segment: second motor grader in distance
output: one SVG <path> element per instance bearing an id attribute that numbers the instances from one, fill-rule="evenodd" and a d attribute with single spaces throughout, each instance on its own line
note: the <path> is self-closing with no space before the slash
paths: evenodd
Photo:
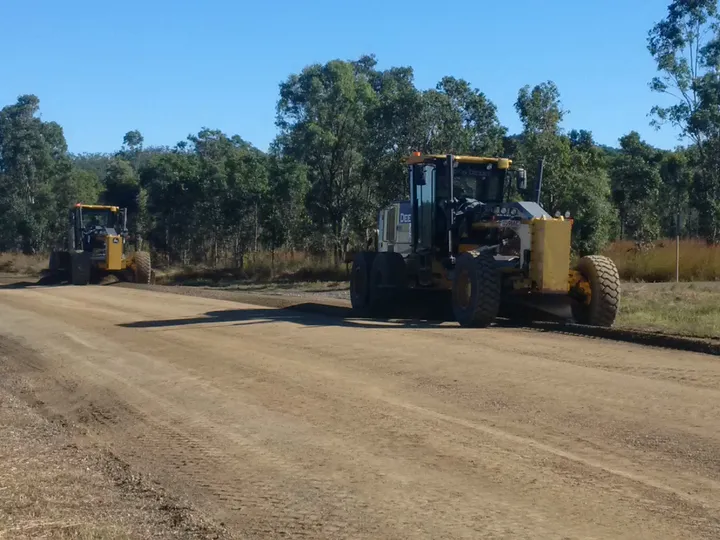
<path id="1" fill-rule="evenodd" d="M 512 201 L 512 192 L 522 194 L 528 188 L 524 169 L 514 169 L 510 159 L 448 155 L 425 155 L 415 153 L 407 159 L 410 194 L 409 213 L 400 224 L 401 211 L 381 212 L 374 249 L 355 254 L 351 273 L 351 298 L 353 309 L 360 316 L 382 315 L 408 290 L 445 290 L 450 292 L 454 317 L 461 326 L 487 327 L 508 307 L 532 307 L 551 310 L 569 308 L 576 323 L 608 327 L 614 324 L 620 300 L 620 284 L 617 268 L 611 259 L 598 255 L 582 257 L 575 268 L 570 268 L 572 220 L 561 215 L 551 216 L 539 204 L 540 185 L 535 191 L 535 201 Z M 408 242 L 399 253 L 395 248 L 395 232 L 410 221 Z"/>
<path id="2" fill-rule="evenodd" d="M 51 252 L 48 278 L 55 281 L 67 281 L 74 285 L 86 285 L 93 281 L 97 281 L 106 275 L 113 274 L 124 280 L 140 283 L 150 283 L 152 274 L 150 254 L 143 251 L 129 252 L 128 247 L 127 209 L 115 206 L 93 205 L 78 203 L 68 212 L 68 230 L 64 249 Z"/>

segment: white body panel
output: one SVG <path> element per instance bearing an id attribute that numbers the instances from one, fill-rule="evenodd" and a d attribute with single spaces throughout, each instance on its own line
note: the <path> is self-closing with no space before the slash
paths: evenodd
<path id="1" fill-rule="evenodd" d="M 400 253 L 404 257 L 411 252 L 411 212 L 410 201 L 398 201 L 384 208 L 379 212 L 378 221 L 378 235 L 379 239 L 378 250 L 381 252 L 388 252 L 388 251 Z"/>

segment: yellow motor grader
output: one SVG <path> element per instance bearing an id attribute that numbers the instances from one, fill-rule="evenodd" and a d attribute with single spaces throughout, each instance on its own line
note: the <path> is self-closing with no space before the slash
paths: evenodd
<path id="1" fill-rule="evenodd" d="M 105 275 L 114 274 L 122 279 L 139 283 L 150 283 L 152 274 L 150 254 L 143 251 L 136 251 L 131 253 L 128 249 L 127 209 L 115 206 L 93 205 L 78 203 L 69 211 L 69 227 L 64 249 L 52 252 L 50 256 L 49 269 L 49 278 L 58 281 L 66 281 L 74 285 L 86 285 L 101 278 Z"/>
<path id="2" fill-rule="evenodd" d="M 611 259 L 597 255 L 584 257 L 571 269 L 571 230 L 573 221 L 568 214 L 551 216 L 540 206 L 541 168 L 533 201 L 514 202 L 510 194 L 527 192 L 527 175 L 524 169 L 513 167 L 510 159 L 470 156 L 413 154 L 407 158 L 410 200 L 393 204 L 379 212 L 374 247 L 355 255 L 351 272 L 351 300 L 354 311 L 360 316 L 382 316 L 402 298 L 398 293 L 410 290 L 445 290 L 450 292 L 453 314 L 460 326 L 487 327 L 512 306 L 526 312 L 532 307 L 547 312 L 567 311 L 578 324 L 608 327 L 614 325 L 621 294 L 618 270 Z"/>

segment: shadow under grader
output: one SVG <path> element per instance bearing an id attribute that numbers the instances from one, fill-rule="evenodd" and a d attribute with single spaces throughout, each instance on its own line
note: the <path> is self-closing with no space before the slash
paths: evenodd
<path id="1" fill-rule="evenodd" d="M 128 328 L 165 328 L 233 322 L 239 325 L 252 325 L 280 321 L 314 327 L 333 327 L 372 328 L 376 329 L 439 328 L 474 331 L 470 329 L 464 329 L 455 323 L 448 296 L 432 294 L 427 296 L 422 295 L 408 302 L 398 302 L 391 313 L 385 318 L 361 318 L 354 315 L 349 307 L 310 302 L 299 303 L 284 307 L 211 311 L 202 316 L 192 318 L 133 322 L 119 325 Z M 720 355 L 720 339 L 705 339 L 619 328 L 606 328 L 578 325 L 564 317 L 555 316 L 545 311 L 523 306 L 512 308 L 496 321 L 495 328 L 517 329 L 624 342 L 674 350 Z M 36 282 L 18 281 L 0 284 L 0 290 L 14 290 L 32 288 L 73 286 L 68 284 L 52 282 L 42 278 Z M 123 284 L 121 280 L 112 281 L 89 286 L 103 286 Z"/>
<path id="2" fill-rule="evenodd" d="M 67 281 L 50 276 L 42 276 L 36 281 L 12 281 L 0 284 L 0 290 L 10 290 L 17 289 L 38 288 L 65 287 L 76 287 Z M 87 285 L 80 286 L 108 286 L 125 282 L 111 275 L 101 277 L 93 280 Z"/>
<path id="3" fill-rule="evenodd" d="M 276 308 L 269 304 L 264 308 L 211 311 L 198 317 L 128 323 L 119 325 L 128 328 L 151 328 L 176 327 L 231 322 L 244 325 L 261 324 L 278 321 L 289 322 L 305 326 L 344 327 L 384 329 L 413 328 L 435 328 L 439 327 L 466 330 L 456 324 L 449 296 L 430 293 L 398 302 L 382 317 L 360 317 L 352 312 L 350 307 L 311 302 L 304 302 Z M 518 327 L 518 322 L 500 321 L 497 326 Z M 520 316 L 516 312 L 514 320 L 518 321 Z"/>
<path id="4" fill-rule="evenodd" d="M 118 324 L 122 327 L 138 329 L 173 328 L 221 323 L 233 323 L 238 326 L 285 322 L 311 327 L 338 327 L 393 330 L 402 329 L 415 329 L 444 328 L 456 331 L 479 331 L 460 327 L 454 322 L 451 311 L 438 316 L 437 310 L 432 317 L 422 317 L 416 312 L 410 318 L 399 309 L 390 318 L 360 318 L 353 315 L 350 308 L 309 302 L 279 308 L 263 308 L 211 311 L 197 317 L 146 321 Z M 523 330 L 624 342 L 668 349 L 716 355 L 720 355 L 720 340 L 707 340 L 625 329 L 593 327 L 580 325 L 550 316 L 540 320 L 533 320 L 531 312 L 525 310 L 521 319 L 499 318 L 492 328 Z"/>
<path id="5" fill-rule="evenodd" d="M 380 329 L 405 328 L 427 328 L 438 327 L 446 321 L 388 319 L 363 319 L 352 317 L 348 308 L 308 303 L 282 308 L 264 308 L 211 311 L 197 317 L 162 320 L 140 321 L 118 325 L 127 328 L 162 328 L 224 323 L 235 323 L 239 325 L 248 325 L 265 324 L 273 322 L 289 322 L 305 326 L 316 327 L 343 327 Z"/>
<path id="6" fill-rule="evenodd" d="M 38 282 L 20 281 L 16 282 L 4 283 L 0 284 L 0 290 L 8 290 L 25 289 L 35 287 L 39 287 Z"/>

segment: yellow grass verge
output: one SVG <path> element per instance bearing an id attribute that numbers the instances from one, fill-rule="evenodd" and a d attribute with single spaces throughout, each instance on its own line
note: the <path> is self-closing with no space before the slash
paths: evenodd
<path id="1" fill-rule="evenodd" d="M 622 279 L 629 281 L 642 281 L 649 282 L 674 281 L 676 272 L 676 245 L 674 239 L 666 239 L 640 248 L 633 242 L 618 242 L 610 246 L 604 253 L 615 261 Z M 680 245 L 680 281 L 713 281 L 720 280 L 720 246 L 708 246 L 704 241 L 696 240 L 681 240 Z"/>
<path id="2" fill-rule="evenodd" d="M 28 255 L 13 253 L 0 253 L 0 273 L 10 273 L 34 276 L 39 275 L 42 271 L 48 267 L 49 256 L 44 254 L 34 255 Z"/>

